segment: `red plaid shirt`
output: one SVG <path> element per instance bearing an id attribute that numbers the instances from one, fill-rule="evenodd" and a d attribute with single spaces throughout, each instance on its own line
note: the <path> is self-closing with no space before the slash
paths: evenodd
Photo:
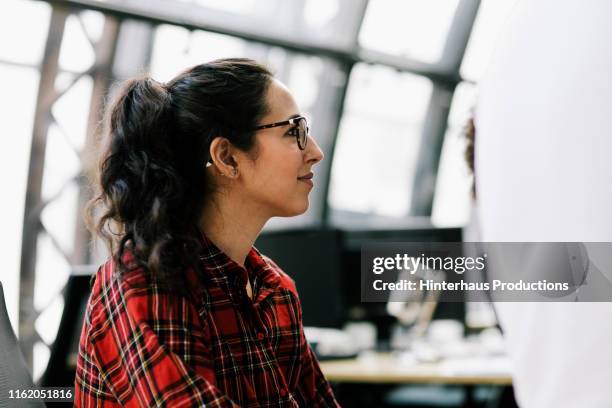
<path id="1" fill-rule="evenodd" d="M 75 406 L 91 406 L 286 407 L 338 407 L 330 386 L 322 374 L 317 361 L 304 337 L 300 304 L 294 283 L 275 263 L 252 248 L 246 259 L 246 269 L 238 265 L 208 241 L 203 240 L 203 277 L 191 269 L 187 275 L 194 296 L 181 296 L 161 289 L 140 269 L 130 270 L 119 279 L 110 260 L 98 270 L 89 301 L 80 341 L 76 378 Z M 245 286 L 250 273 L 254 299 L 247 297 Z"/>

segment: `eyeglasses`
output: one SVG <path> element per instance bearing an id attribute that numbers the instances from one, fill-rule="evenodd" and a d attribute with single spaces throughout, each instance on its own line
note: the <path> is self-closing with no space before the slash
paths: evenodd
<path id="1" fill-rule="evenodd" d="M 252 130 L 254 131 L 282 126 L 292 125 L 292 128 L 288 131 L 288 135 L 295 136 L 298 146 L 300 150 L 304 150 L 306 147 L 308 138 L 310 135 L 310 130 L 307 118 L 303 116 L 299 116 L 283 121 L 270 124 L 262 125 L 256 127 Z M 212 164 L 212 160 L 210 157 L 206 164 L 206 168 Z"/>
<path id="2" fill-rule="evenodd" d="M 292 125 L 292 127 L 289 131 L 288 134 L 296 137 L 297 143 L 300 150 L 305 150 L 308 138 L 310 135 L 308 122 L 306 117 L 299 116 L 294 118 L 287 120 L 270 124 L 262 125 L 256 127 L 252 130 L 259 130 L 282 126 Z"/>

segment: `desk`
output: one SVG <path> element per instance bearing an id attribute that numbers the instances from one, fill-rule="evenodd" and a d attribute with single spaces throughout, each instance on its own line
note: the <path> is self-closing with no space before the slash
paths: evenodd
<path id="1" fill-rule="evenodd" d="M 508 360 L 504 357 L 475 357 L 449 360 L 433 363 L 426 363 L 406 361 L 392 353 L 374 353 L 367 356 L 350 359 L 324 361 L 319 364 L 326 378 L 331 382 L 346 383 L 393 384 L 438 384 L 471 385 L 496 385 L 503 386 L 512 384 Z"/>

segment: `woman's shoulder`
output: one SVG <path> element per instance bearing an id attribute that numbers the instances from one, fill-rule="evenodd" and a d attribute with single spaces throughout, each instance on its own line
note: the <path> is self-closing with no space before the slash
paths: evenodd
<path id="1" fill-rule="evenodd" d="M 125 307 L 125 303 L 134 296 L 141 296 L 154 285 L 143 267 L 138 267 L 131 263 L 127 263 L 120 267 L 115 259 L 111 257 L 101 264 L 92 280 L 91 289 L 91 293 L 88 305 L 92 312 L 92 317 L 112 314 Z"/>
<path id="2" fill-rule="evenodd" d="M 120 266 L 115 257 L 109 257 L 105 262 L 101 264 L 96 273 L 92 287 L 92 294 L 97 295 L 104 296 L 108 295 L 109 291 L 119 291 L 124 295 L 133 291 L 152 286 L 154 282 L 146 271 L 144 267 L 137 265 L 131 253 L 127 252 L 122 257 L 122 263 Z"/>
<path id="3" fill-rule="evenodd" d="M 139 266 L 133 259 L 131 254 L 127 254 L 121 259 L 125 262 L 120 267 L 114 258 L 110 258 L 99 267 L 92 285 L 89 306 L 95 312 L 92 316 L 108 316 L 119 313 L 127 313 L 133 317 L 150 318 L 153 311 L 156 315 L 161 312 L 171 313 L 187 309 L 198 310 L 199 306 L 195 304 L 194 298 L 189 291 L 182 292 L 174 288 L 167 287 L 146 270 L 145 266 Z M 186 278 L 190 283 L 187 287 L 191 290 L 195 290 L 197 281 L 195 272 L 190 270 L 185 272 Z"/>
<path id="4" fill-rule="evenodd" d="M 138 262 L 130 251 L 125 251 L 121 257 L 121 263 L 114 257 L 110 257 L 98 268 L 92 290 L 98 289 L 99 291 L 108 290 L 112 288 L 119 290 L 125 294 L 146 289 L 154 289 L 162 294 L 169 293 L 173 293 L 179 295 L 187 296 L 189 292 L 182 292 L 176 288 L 167 284 L 166 280 L 162 279 L 148 270 L 147 267 Z M 176 271 L 178 280 L 178 274 L 182 274 L 180 278 L 185 280 L 185 286 L 193 289 L 199 285 L 198 275 L 195 268 L 188 268 L 184 271 Z"/>
<path id="5" fill-rule="evenodd" d="M 272 270 L 274 272 L 279 275 L 279 287 L 287 289 L 290 291 L 296 296 L 298 295 L 296 286 L 294 281 L 288 274 L 283 271 L 281 267 L 276 264 L 271 258 L 267 256 L 262 254 L 262 257 Z"/>

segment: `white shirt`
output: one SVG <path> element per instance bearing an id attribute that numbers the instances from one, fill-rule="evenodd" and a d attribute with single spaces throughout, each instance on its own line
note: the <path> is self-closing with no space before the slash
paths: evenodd
<path id="1" fill-rule="evenodd" d="M 509 21 L 481 87 L 476 113 L 476 175 L 480 225 L 484 241 L 612 241 L 612 31 L 612 0 L 526 0 L 519 3 Z M 612 303 L 498 303 L 496 306 L 513 361 L 515 393 L 520 406 L 524 408 L 612 408 Z M 602 265 L 610 264 L 610 260 L 600 259 Z"/>

